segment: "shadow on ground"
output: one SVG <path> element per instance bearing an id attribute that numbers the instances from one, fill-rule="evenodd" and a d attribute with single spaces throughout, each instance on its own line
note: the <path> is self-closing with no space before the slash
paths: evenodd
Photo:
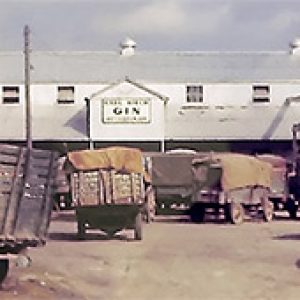
<path id="1" fill-rule="evenodd" d="M 95 241 L 108 241 L 115 240 L 126 241 L 130 241 L 131 239 L 125 234 L 118 233 L 112 236 L 106 234 L 101 232 L 100 233 L 96 233 L 90 232 L 91 233 L 86 233 L 84 238 L 83 239 L 79 239 L 77 233 L 54 232 L 50 233 L 49 233 L 48 237 L 50 240 L 57 241 L 76 241 L 80 242 Z"/>
<path id="2" fill-rule="evenodd" d="M 295 233 L 297 234 L 287 234 L 274 237 L 275 240 L 291 240 L 300 241 L 300 233 Z"/>
<path id="3" fill-rule="evenodd" d="M 300 259 L 298 259 L 295 264 L 297 268 L 299 268 L 300 270 Z"/>

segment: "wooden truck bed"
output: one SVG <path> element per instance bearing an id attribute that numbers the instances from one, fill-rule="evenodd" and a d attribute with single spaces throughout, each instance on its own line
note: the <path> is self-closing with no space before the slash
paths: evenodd
<path id="1" fill-rule="evenodd" d="M 4 252 L 9 252 L 14 250 L 14 248 L 31 246 L 31 247 L 44 244 L 49 223 L 52 206 L 52 189 L 56 163 L 55 165 L 56 154 L 52 151 L 32 149 L 29 161 L 27 148 L 8 145 L 0 145 L 0 249 Z"/>

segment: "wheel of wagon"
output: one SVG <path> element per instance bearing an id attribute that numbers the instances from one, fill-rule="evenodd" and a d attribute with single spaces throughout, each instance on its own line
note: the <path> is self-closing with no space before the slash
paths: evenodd
<path id="1" fill-rule="evenodd" d="M 3 282 L 7 275 L 9 268 L 9 260 L 7 259 L 1 259 L 0 262 L 0 288 L 2 283 Z"/>
<path id="2" fill-rule="evenodd" d="M 285 207 L 291 219 L 296 219 L 297 217 L 298 205 L 296 205 L 294 200 L 292 199 L 288 199 L 285 205 Z"/>
<path id="3" fill-rule="evenodd" d="M 269 222 L 273 219 L 274 210 L 274 206 L 272 202 L 268 199 L 266 198 L 262 200 L 263 217 L 264 221 Z"/>
<path id="4" fill-rule="evenodd" d="M 77 223 L 77 230 L 78 238 L 80 239 L 84 239 L 85 237 L 86 230 L 85 228 L 85 224 L 82 220 L 78 220 Z"/>
<path id="5" fill-rule="evenodd" d="M 205 215 L 205 209 L 204 205 L 203 205 L 199 203 L 194 203 L 196 204 L 193 204 L 190 210 L 190 215 L 191 221 L 195 223 L 199 223 L 203 222 Z"/>
<path id="6" fill-rule="evenodd" d="M 104 229 L 104 233 L 105 231 L 106 233 L 109 238 L 113 238 L 114 235 L 118 232 L 122 230 L 122 228 L 118 228 L 120 227 L 116 228 L 108 228 Z"/>
<path id="7" fill-rule="evenodd" d="M 228 215 L 229 219 L 232 224 L 240 224 L 243 222 L 245 213 L 244 210 L 243 205 L 240 203 L 236 201 L 232 201 L 232 202 L 228 204 Z"/>
<path id="8" fill-rule="evenodd" d="M 136 217 L 135 220 L 134 237 L 135 240 L 142 240 L 142 216 L 141 212 L 139 212 Z"/>
<path id="9" fill-rule="evenodd" d="M 144 214 L 145 220 L 148 224 L 149 223 L 154 220 L 156 213 L 156 209 L 155 194 L 154 190 L 151 187 L 147 189 L 146 195 L 147 193 L 146 200 L 144 207 Z"/>

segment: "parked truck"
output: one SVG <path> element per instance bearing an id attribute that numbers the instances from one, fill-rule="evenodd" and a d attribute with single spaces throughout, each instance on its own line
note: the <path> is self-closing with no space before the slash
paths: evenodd
<path id="1" fill-rule="evenodd" d="M 297 217 L 297 212 L 299 207 L 300 195 L 300 152 L 299 141 L 300 123 L 297 123 L 292 126 L 292 158 L 291 156 L 292 166 L 291 171 L 289 175 L 289 185 L 290 193 L 292 196 L 291 200 L 288 204 L 288 208 L 290 215 L 293 219 Z"/>
<path id="2" fill-rule="evenodd" d="M 183 207 L 189 207 L 192 193 L 192 177 L 191 164 L 198 152 L 188 149 L 177 149 L 166 153 L 160 152 L 147 152 L 143 153 L 145 163 L 145 167 L 151 178 L 153 199 L 154 197 L 156 205 L 156 213 L 166 213 L 169 211 L 175 212 L 176 208 Z"/>
<path id="3" fill-rule="evenodd" d="M 262 161 L 269 162 L 272 166 L 271 181 L 271 185 L 269 193 L 269 200 L 273 203 L 274 207 L 274 211 L 279 211 L 286 210 L 291 218 L 296 218 L 298 206 L 297 188 L 293 187 L 297 178 L 294 174 L 297 174 L 293 170 L 293 164 L 291 160 L 278 155 L 268 154 L 263 154 L 255 156 Z"/>
<path id="4" fill-rule="evenodd" d="M 272 166 L 268 163 L 249 155 L 230 153 L 212 153 L 201 158 L 196 158 L 192 161 L 193 181 L 193 191 L 190 212 L 191 220 L 195 222 L 202 222 L 208 210 L 211 210 L 218 217 L 222 211 L 228 221 L 229 220 L 234 224 L 238 224 L 242 223 L 246 214 L 250 215 L 257 214 L 260 210 L 265 221 L 271 221 L 273 216 L 273 204 L 268 198 L 271 186 Z"/>

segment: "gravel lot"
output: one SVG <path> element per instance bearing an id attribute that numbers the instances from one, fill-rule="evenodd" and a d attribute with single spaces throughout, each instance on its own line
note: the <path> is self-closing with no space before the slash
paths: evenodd
<path id="1" fill-rule="evenodd" d="M 300 295 L 300 219 L 292 222 L 283 214 L 277 216 L 273 222 L 265 223 L 260 220 L 252 220 L 238 226 L 212 220 L 199 224 L 190 223 L 186 216 L 160 217 L 153 223 L 143 225 L 144 239 L 140 242 L 132 240 L 133 232 L 124 230 L 111 239 L 99 230 L 89 232 L 85 241 L 76 240 L 76 227 L 75 218 L 71 211 L 54 216 L 51 223 L 48 243 L 45 247 L 29 250 L 33 262 L 31 267 L 24 269 L 12 267 L 0 295 L 0 299 L 53 299 L 138 300 L 170 300 L 228 300 L 298 300 Z"/>

